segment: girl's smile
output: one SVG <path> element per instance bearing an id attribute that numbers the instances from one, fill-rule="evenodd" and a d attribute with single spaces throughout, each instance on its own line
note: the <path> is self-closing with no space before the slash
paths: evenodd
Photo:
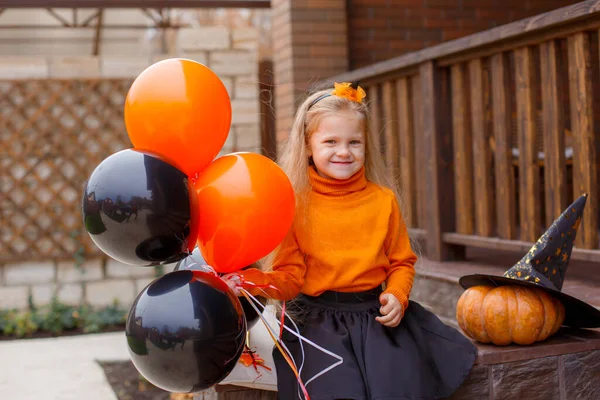
<path id="1" fill-rule="evenodd" d="M 346 112 L 336 115 L 329 115 L 322 118 L 315 132 L 309 137 L 308 152 L 312 158 L 318 173 L 323 177 L 341 180 L 350 178 L 364 165 L 365 157 L 365 145 L 363 123 L 362 118 L 354 113 Z"/>

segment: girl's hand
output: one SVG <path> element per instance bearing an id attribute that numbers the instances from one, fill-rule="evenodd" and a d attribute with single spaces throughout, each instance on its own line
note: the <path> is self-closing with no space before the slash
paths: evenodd
<path id="1" fill-rule="evenodd" d="M 403 309 L 402 305 L 398 299 L 394 295 L 390 293 L 383 293 L 379 299 L 382 306 L 380 309 L 381 317 L 376 317 L 376 321 L 380 322 L 383 326 L 394 327 L 398 326 L 402 318 L 403 313 Z"/>
<path id="2" fill-rule="evenodd" d="M 240 276 L 236 273 L 230 273 L 225 275 L 224 274 L 221 278 L 221 279 L 226 282 L 229 287 L 234 293 L 238 297 L 242 296 L 242 295 L 238 288 L 238 285 L 241 284 L 241 280 Z"/>

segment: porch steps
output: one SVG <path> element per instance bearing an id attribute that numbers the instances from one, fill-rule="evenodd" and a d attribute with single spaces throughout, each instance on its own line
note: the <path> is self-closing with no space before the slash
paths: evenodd
<path id="1" fill-rule="evenodd" d="M 497 275 L 501 275 L 520 258 L 510 254 L 488 253 L 477 250 L 472 250 L 468 252 L 466 261 L 437 262 L 422 257 L 416 267 L 417 272 L 411 295 L 411 299 L 419 303 L 437 315 L 444 323 L 457 327 L 455 315 L 457 300 L 464 291 L 458 283 L 459 278 L 464 275 L 479 273 Z M 573 260 L 570 264 L 562 291 L 588 303 L 600 309 L 600 265 L 591 263 L 584 263 Z"/>

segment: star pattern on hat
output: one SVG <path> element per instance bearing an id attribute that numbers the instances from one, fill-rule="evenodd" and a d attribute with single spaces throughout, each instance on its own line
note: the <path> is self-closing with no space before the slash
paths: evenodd
<path id="1" fill-rule="evenodd" d="M 510 269 L 504 273 L 504 277 L 533 283 L 556 290 L 561 290 L 570 258 L 577 231 L 580 224 L 583 211 L 587 198 L 587 194 L 583 194 L 558 217 L 521 260 Z"/>

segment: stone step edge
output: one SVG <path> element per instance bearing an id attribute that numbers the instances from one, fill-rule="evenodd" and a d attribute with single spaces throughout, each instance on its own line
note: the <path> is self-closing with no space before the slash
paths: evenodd
<path id="1" fill-rule="evenodd" d="M 448 269 L 448 273 L 441 272 L 436 268 L 428 268 L 427 265 L 430 261 L 424 260 L 425 266 L 421 265 L 416 267 L 416 275 L 417 275 L 424 279 L 428 279 L 437 280 L 446 283 L 459 285 L 459 278 L 463 275 L 458 276 L 452 272 L 451 268 Z M 600 290 L 591 285 L 587 282 L 581 279 L 572 279 L 568 281 L 570 284 L 577 283 L 590 288 L 590 290 Z M 600 303 L 591 303 L 592 306 L 600 310 Z M 486 266 L 486 270 L 481 273 L 490 273 L 490 267 Z M 502 275 L 500 268 L 493 268 L 498 270 L 498 276 Z M 470 271 L 464 275 L 477 273 L 473 271 Z M 475 270 L 475 266 L 470 266 L 469 269 Z M 450 268 L 453 265 L 449 265 Z"/>

